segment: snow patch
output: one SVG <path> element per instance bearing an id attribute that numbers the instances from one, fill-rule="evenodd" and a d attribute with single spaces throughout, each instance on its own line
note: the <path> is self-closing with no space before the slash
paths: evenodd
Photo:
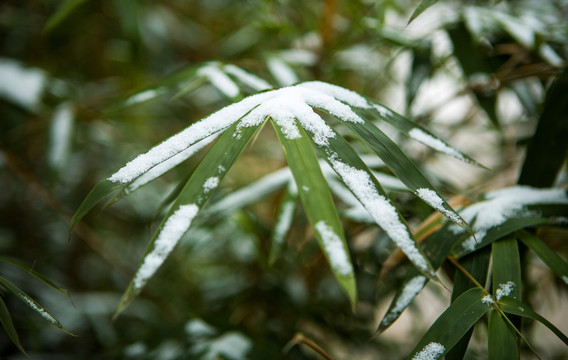
<path id="1" fill-rule="evenodd" d="M 27 296 L 24 295 L 20 298 L 23 299 L 26 304 L 35 311 L 39 313 L 42 317 L 51 323 L 59 326 L 59 322 L 33 300 Z"/>
<path id="2" fill-rule="evenodd" d="M 459 224 L 464 225 L 463 220 L 453 211 L 449 210 L 444 207 L 444 201 L 434 190 L 426 188 L 419 188 L 416 192 L 417 196 L 418 196 L 432 207 L 443 214 L 447 217 L 452 221 Z"/>
<path id="3" fill-rule="evenodd" d="M 419 353 L 415 354 L 412 360 L 435 360 L 440 358 L 445 352 L 445 347 L 439 343 L 431 342 L 422 349 Z"/>
<path id="4" fill-rule="evenodd" d="M 224 71 L 229 74 L 232 75 L 244 84 L 248 86 L 257 91 L 260 91 L 272 88 L 270 84 L 264 80 L 232 64 L 224 65 Z"/>
<path id="5" fill-rule="evenodd" d="M 508 281 L 508 282 L 503 284 L 503 283 L 499 285 L 499 287 L 496 291 L 496 298 L 498 302 L 503 296 L 509 296 L 516 285 L 513 281 Z"/>
<path id="6" fill-rule="evenodd" d="M 205 194 L 206 194 L 217 187 L 219 183 L 219 178 L 217 177 L 209 177 L 205 182 L 203 185 L 203 189 Z"/>
<path id="7" fill-rule="evenodd" d="M 562 275 L 562 279 L 568 286 L 568 276 L 564 275 L 563 277 Z"/>
<path id="8" fill-rule="evenodd" d="M 267 60 L 267 65 L 268 69 L 275 79 L 280 86 L 289 86 L 298 82 L 300 82 L 295 72 L 291 68 L 291 67 L 282 60 L 276 57 L 272 57 Z"/>
<path id="9" fill-rule="evenodd" d="M 393 112 L 389 109 L 384 106 L 376 104 L 375 105 L 374 103 L 373 108 L 378 111 L 379 115 L 384 118 L 388 118 L 393 116 Z"/>
<path id="10" fill-rule="evenodd" d="M 51 142 L 51 146 L 48 155 L 48 160 L 51 166 L 56 168 L 64 165 L 68 155 L 71 144 L 71 138 L 73 127 L 73 110 L 71 104 L 65 103 L 57 107 L 54 114 L 50 130 Z"/>
<path id="11" fill-rule="evenodd" d="M 273 240 L 274 242 L 273 246 L 281 244 L 284 240 L 285 236 L 288 231 L 293 220 L 293 217 L 296 206 L 294 201 L 291 200 L 284 203 L 283 205 L 276 224 L 275 223 Z"/>
<path id="12" fill-rule="evenodd" d="M 143 263 L 138 270 L 134 279 L 134 288 L 138 290 L 142 288 L 162 264 L 178 242 L 190 226 L 199 209 L 197 205 L 193 204 L 180 206 L 167 220 L 160 232 L 151 252 L 145 256 Z"/>
<path id="13" fill-rule="evenodd" d="M 420 252 L 416 244 L 410 236 L 407 228 L 401 219 L 396 209 L 387 198 L 379 194 L 368 173 L 363 170 L 356 169 L 338 160 L 331 156 L 330 161 L 333 168 L 347 186 L 370 214 L 378 225 L 383 228 L 394 242 L 419 269 L 425 272 L 429 271 L 428 262 Z"/>
<path id="14" fill-rule="evenodd" d="M 300 86 L 321 92 L 326 94 L 351 106 L 367 109 L 371 107 L 370 106 L 365 98 L 353 91 L 346 89 L 342 87 L 319 81 L 311 81 L 300 84 Z"/>
<path id="15" fill-rule="evenodd" d="M 233 98 L 237 97 L 239 95 L 240 91 L 238 87 L 229 76 L 225 73 L 219 68 L 219 64 L 214 62 L 206 65 L 198 69 L 196 75 L 204 77 L 208 79 L 214 87 L 228 97 Z"/>
<path id="16" fill-rule="evenodd" d="M 0 57 L 0 84 L 0 97 L 5 98 L 31 111 L 37 111 L 40 105 L 42 93 L 47 81 L 47 75 L 41 70 L 34 68 L 26 68 L 19 63 L 11 59 Z"/>
<path id="17" fill-rule="evenodd" d="M 418 128 L 414 128 L 409 131 L 408 135 L 415 140 L 431 148 L 463 161 L 468 161 L 460 152 L 453 148 L 448 145 L 439 139 L 438 139 Z"/>
<path id="18" fill-rule="evenodd" d="M 394 321 L 411 302 L 418 294 L 423 288 L 426 282 L 427 278 L 419 275 L 414 277 L 404 285 L 404 287 L 397 300 L 394 307 L 385 317 L 385 322 L 390 322 Z"/>
<path id="19" fill-rule="evenodd" d="M 481 302 L 486 304 L 490 305 L 494 304 L 494 300 L 492 296 L 490 295 L 485 295 L 481 300 Z"/>
<path id="20" fill-rule="evenodd" d="M 153 99 L 165 93 L 167 91 L 166 90 L 162 88 L 158 88 L 156 89 L 152 89 L 143 91 L 139 93 L 133 95 L 128 98 L 124 103 L 126 106 L 132 105 Z"/>
<path id="21" fill-rule="evenodd" d="M 347 276 L 352 275 L 353 269 L 342 240 L 324 221 L 319 221 L 315 226 L 315 228 L 321 236 L 322 242 L 329 260 L 331 267 L 343 276 Z"/>

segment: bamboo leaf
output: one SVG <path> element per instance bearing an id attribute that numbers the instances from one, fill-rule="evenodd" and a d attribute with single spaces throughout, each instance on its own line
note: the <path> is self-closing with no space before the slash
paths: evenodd
<path id="1" fill-rule="evenodd" d="M 355 279 L 347 245 L 334 203 L 326 181 L 322 173 L 308 136 L 302 128 L 298 127 L 301 136 L 292 140 L 287 138 L 282 132 L 281 127 L 272 120 L 273 126 L 283 147 L 287 162 L 291 170 L 298 188 L 299 195 L 309 221 L 313 228 L 321 248 L 325 255 L 336 278 L 346 293 L 354 308 L 357 297 Z"/>
<path id="2" fill-rule="evenodd" d="M 58 8 L 54 14 L 50 16 L 43 30 L 45 34 L 46 33 L 51 31 L 57 27 L 75 11 L 79 6 L 83 4 L 86 0 L 64 0 Z"/>
<path id="3" fill-rule="evenodd" d="M 526 231 L 522 231 L 518 233 L 519 239 L 537 255 L 554 273 L 562 279 L 565 284 L 568 284 L 568 263 L 536 236 Z"/>
<path id="4" fill-rule="evenodd" d="M 385 163 L 394 174 L 412 191 L 429 205 L 441 213 L 454 223 L 464 227 L 467 231 L 471 233 L 469 226 L 447 203 L 435 190 L 435 189 L 415 165 L 390 138 L 369 121 L 365 121 L 363 124 L 357 123 L 345 122 L 345 125 L 362 138 L 370 147 Z"/>
<path id="5" fill-rule="evenodd" d="M 58 328 L 71 335 L 75 335 L 74 334 L 65 329 L 62 324 L 41 305 L 36 301 L 19 288 L 4 277 L 0 276 L 0 284 L 17 297 L 23 302 L 31 309 L 42 316 L 46 320 Z"/>
<path id="6" fill-rule="evenodd" d="M 488 360 L 516 360 L 520 358 L 518 338 L 516 333 L 497 310 L 494 309 L 489 312 L 488 331 Z"/>
<path id="7" fill-rule="evenodd" d="M 378 225 L 383 228 L 396 245 L 400 248 L 419 271 L 430 279 L 436 279 L 435 272 L 422 250 L 416 242 L 404 219 L 392 204 L 383 188 L 366 165 L 355 151 L 343 137 L 334 132 L 335 136 L 329 139 L 329 146 L 319 148 L 324 154 L 326 160 L 348 188 L 365 208 Z"/>
<path id="8" fill-rule="evenodd" d="M 271 246 L 269 256 L 269 265 L 273 265 L 278 258 L 284 246 L 286 236 L 290 230 L 296 209 L 297 205 L 298 197 L 297 187 L 292 179 L 280 203 L 271 237 Z"/>
<path id="9" fill-rule="evenodd" d="M 116 192 L 124 186 L 112 182 L 106 179 L 98 183 L 90 192 L 80 205 L 73 216 L 70 222 L 69 229 L 69 235 L 76 224 L 94 207 L 101 201 L 105 198 Z"/>
<path id="10" fill-rule="evenodd" d="M 546 319 L 531 309 L 531 307 L 521 302 L 510 297 L 504 297 L 500 300 L 499 304 L 502 310 L 506 313 L 536 320 L 540 322 L 547 327 L 563 341 L 568 346 L 568 337 L 565 335 L 555 326 Z"/>
<path id="11" fill-rule="evenodd" d="M 0 295 L 0 321 L 10 339 L 14 344 L 24 355 L 28 356 L 28 355 L 21 344 L 20 340 L 13 323 L 9 311 L 6 306 L 4 301 Z"/>
<path id="12" fill-rule="evenodd" d="M 237 132 L 237 123 L 228 128 L 204 157 L 177 198 L 147 247 L 145 254 L 134 278 L 123 295 L 115 313 L 114 317 L 118 316 L 142 290 L 148 281 L 160 267 L 177 243 L 189 228 L 198 212 L 212 195 L 215 189 L 257 130 L 258 126 L 247 127 Z"/>
<path id="13" fill-rule="evenodd" d="M 20 268 L 33 276 L 45 284 L 52 288 L 61 293 L 69 300 L 69 294 L 67 290 L 63 289 L 56 285 L 44 276 L 36 271 L 28 267 L 6 257 L 0 255 L 0 261 L 6 262 Z"/>
<path id="14" fill-rule="evenodd" d="M 464 293 L 453 302 L 438 318 L 422 338 L 407 359 L 419 358 L 422 359 L 439 359 L 457 343 L 467 332 L 472 327 L 478 322 L 480 318 L 492 308 L 491 304 L 482 301 L 485 295 L 483 290 L 478 288 L 472 288 Z"/>
<path id="15" fill-rule="evenodd" d="M 426 10 L 433 5 L 439 1 L 437 0 L 421 0 L 411 16 L 411 17 L 408 22 L 408 24 L 409 24 L 421 14 Z"/>

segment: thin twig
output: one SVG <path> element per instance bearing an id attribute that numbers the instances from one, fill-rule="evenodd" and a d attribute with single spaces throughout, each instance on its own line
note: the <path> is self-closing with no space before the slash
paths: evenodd
<path id="1" fill-rule="evenodd" d="M 285 346 L 283 350 L 286 353 L 293 347 L 298 344 L 303 344 L 309 347 L 317 353 L 327 360 L 335 360 L 329 354 L 313 341 L 301 333 L 297 332 L 294 336 Z"/>

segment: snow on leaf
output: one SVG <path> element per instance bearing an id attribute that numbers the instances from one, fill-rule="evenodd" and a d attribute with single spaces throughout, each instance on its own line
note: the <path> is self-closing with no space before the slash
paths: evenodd
<path id="1" fill-rule="evenodd" d="M 494 304 L 494 300 L 492 296 L 490 295 L 485 295 L 481 300 L 481 302 L 489 305 L 493 305 Z"/>
<path id="2" fill-rule="evenodd" d="M 299 80 L 297 76 L 290 66 L 286 64 L 283 60 L 276 57 L 272 57 L 267 60 L 267 65 L 268 69 L 273 76 L 276 80 L 279 85 L 284 86 L 289 86 L 298 82 Z"/>
<path id="3" fill-rule="evenodd" d="M 334 170 L 337 172 L 344 182 L 370 214 L 378 225 L 386 231 L 389 236 L 395 243 L 418 268 L 425 272 L 429 272 L 428 262 L 418 249 L 416 244 L 411 238 L 407 228 L 401 221 L 395 207 L 390 203 L 388 199 L 379 194 L 370 177 L 365 171 L 354 168 L 346 164 L 331 157 L 330 162 Z"/>
<path id="4" fill-rule="evenodd" d="M 443 205 L 443 200 L 434 190 L 425 188 L 419 188 L 416 192 L 417 196 L 427 203 L 432 207 L 446 216 L 454 222 L 459 224 L 463 224 L 462 219 L 453 211 L 446 209 Z"/>
<path id="5" fill-rule="evenodd" d="M 21 294 L 21 299 L 31 308 L 38 313 L 46 320 L 55 325 L 59 327 L 61 326 L 58 320 L 56 319 L 50 314 L 46 311 L 35 301 L 29 297 L 23 294 Z"/>
<path id="6" fill-rule="evenodd" d="M 333 97 L 338 100 L 343 102 L 351 106 L 365 109 L 370 108 L 370 106 L 365 98 L 353 91 L 331 84 L 319 81 L 311 81 L 300 84 L 300 86 L 321 92 Z"/>
<path id="7" fill-rule="evenodd" d="M 418 294 L 423 288 L 426 282 L 427 278 L 423 276 L 419 275 L 414 277 L 405 284 L 395 304 L 394 308 L 387 313 L 383 322 L 390 322 L 394 321 Z"/>
<path id="8" fill-rule="evenodd" d="M 562 279 L 568 286 L 568 276 L 564 275 L 563 277 L 562 275 Z"/>
<path id="9" fill-rule="evenodd" d="M 419 353 L 415 354 L 412 360 L 435 360 L 440 358 L 444 354 L 446 349 L 441 343 L 431 342 L 424 347 Z"/>
<path id="10" fill-rule="evenodd" d="M 59 106 L 58 106 L 54 113 L 50 130 L 50 140 L 51 144 L 48 155 L 48 161 L 52 167 L 57 168 L 63 165 L 67 159 L 69 152 L 70 145 L 73 128 L 73 109 L 70 103 L 65 103 Z"/>
<path id="11" fill-rule="evenodd" d="M 233 98 L 237 97 L 240 92 L 239 88 L 228 75 L 219 68 L 219 63 L 213 62 L 200 67 L 195 74 L 206 78 L 210 81 L 212 85 L 228 97 Z"/>
<path id="12" fill-rule="evenodd" d="M 499 284 L 499 288 L 496 291 L 496 298 L 498 302 L 503 296 L 509 296 L 513 290 L 516 285 L 513 281 L 508 281 L 507 283 L 503 283 Z"/>
<path id="13" fill-rule="evenodd" d="M 209 177 L 203 185 L 204 192 L 205 194 L 216 188 L 218 188 L 217 187 L 219 183 L 219 178 L 217 177 Z"/>
<path id="14" fill-rule="evenodd" d="M 294 200 L 289 200 L 283 204 L 282 209 L 279 215 L 276 223 L 274 229 L 274 237 L 273 235 L 274 242 L 273 246 L 278 246 L 282 244 L 289 229 L 292 223 L 295 209 L 296 205 Z"/>
<path id="15" fill-rule="evenodd" d="M 414 128 L 409 131 L 408 135 L 415 140 L 433 149 L 441 152 L 458 159 L 467 162 L 467 159 L 459 152 L 442 141 L 434 137 L 429 134 L 418 128 Z"/>
<path id="16" fill-rule="evenodd" d="M 257 91 L 260 91 L 272 88 L 270 84 L 264 80 L 232 64 L 228 64 L 223 67 L 223 70 L 228 74 L 232 75 L 244 84 L 248 86 Z"/>
<path id="17" fill-rule="evenodd" d="M 468 223 L 473 224 L 472 228 L 478 241 L 484 238 L 488 230 L 502 224 L 506 221 L 527 211 L 526 206 L 540 204 L 568 204 L 568 196 L 565 190 L 561 189 L 540 189 L 527 186 L 515 186 L 513 187 L 500 189 L 487 193 L 485 200 L 471 205 L 463 209 L 460 213 L 461 217 Z M 462 242 L 462 247 L 467 250 L 475 247 L 475 240 L 471 237 Z M 461 233 L 465 230 L 459 226 L 452 225 L 451 229 L 456 235 Z"/>
<path id="18" fill-rule="evenodd" d="M 320 235 L 330 263 L 331 267 L 343 276 L 348 276 L 353 274 L 353 269 L 343 242 L 337 234 L 324 221 L 320 221 L 314 226 Z"/>
<path id="19" fill-rule="evenodd" d="M 146 255 L 142 264 L 135 275 L 134 284 L 134 289 L 141 289 L 159 268 L 184 234 L 189 228 L 199 209 L 195 204 L 181 205 L 166 221 L 155 242 L 152 251 Z"/>

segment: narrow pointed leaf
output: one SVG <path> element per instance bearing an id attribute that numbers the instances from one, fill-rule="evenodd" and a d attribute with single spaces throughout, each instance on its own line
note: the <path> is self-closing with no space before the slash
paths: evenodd
<path id="1" fill-rule="evenodd" d="M 271 237 L 271 246 L 269 256 L 269 265 L 274 264 L 278 258 L 284 246 L 286 237 L 291 227 L 295 212 L 297 207 L 298 195 L 296 187 L 294 183 L 293 186 L 289 186 L 282 199 L 279 206 L 273 231 Z"/>
<path id="2" fill-rule="evenodd" d="M 421 0 L 417 7 L 414 11 L 409 20 L 408 23 L 409 24 L 421 14 L 426 10 L 433 5 L 439 1 L 437 0 Z"/>
<path id="3" fill-rule="evenodd" d="M 6 306 L 4 301 L 0 295 L 0 321 L 5 330 L 7 335 L 14 344 L 24 355 L 28 356 L 26 352 L 21 344 L 20 340 L 13 323 L 9 311 Z"/>
<path id="4" fill-rule="evenodd" d="M 58 8 L 54 14 L 50 16 L 43 30 L 45 32 L 49 32 L 57 27 L 70 16 L 79 6 L 83 4 L 86 0 L 65 0 Z"/>
<path id="5" fill-rule="evenodd" d="M 44 276 L 36 271 L 28 267 L 10 259 L 0 255 L 0 261 L 6 262 L 20 268 L 50 287 L 61 293 L 69 300 L 69 294 L 67 290 L 63 289 L 56 285 Z"/>
<path id="6" fill-rule="evenodd" d="M 334 137 L 329 139 L 329 146 L 319 148 L 324 154 L 325 158 L 339 177 L 369 213 L 374 220 L 390 237 L 422 274 L 431 279 L 436 277 L 435 272 L 422 250 L 414 238 L 404 219 L 390 201 L 385 191 L 369 169 L 355 151 L 343 137 L 336 133 Z"/>
<path id="7" fill-rule="evenodd" d="M 517 300 L 521 301 L 521 266 L 518 246 L 516 238 L 512 237 L 508 237 L 492 243 L 492 256 L 493 294 L 498 302 L 502 296 L 509 296 Z"/>
<path id="8" fill-rule="evenodd" d="M 76 224 L 94 207 L 101 201 L 115 192 L 122 188 L 122 185 L 114 183 L 106 179 L 98 183 L 90 192 L 80 205 L 73 216 L 70 222 L 69 229 L 70 234 Z"/>
<path id="9" fill-rule="evenodd" d="M 453 302 L 438 318 L 422 338 L 418 344 L 406 359 L 412 359 L 415 357 L 422 359 L 441 359 L 443 355 L 453 347 L 467 332 L 471 328 L 478 322 L 480 318 L 493 307 L 489 304 L 482 301 L 485 295 L 482 289 L 476 288 L 472 288 L 464 293 Z"/>
<path id="10" fill-rule="evenodd" d="M 510 297 L 504 297 L 500 300 L 499 304 L 502 310 L 506 313 L 515 315 L 536 320 L 540 322 L 548 328 L 557 336 L 568 346 L 568 337 L 564 334 L 555 326 L 546 319 L 537 313 L 528 305 L 521 302 Z"/>
<path id="11" fill-rule="evenodd" d="M 0 276 L 0 285 L 4 287 L 12 293 L 28 306 L 31 309 L 36 312 L 53 325 L 67 333 L 73 336 L 73 334 L 64 328 L 62 324 L 41 305 L 36 301 L 19 288 L 4 277 Z"/>
<path id="12" fill-rule="evenodd" d="M 518 232 L 519 239 L 537 255 L 554 273 L 562 279 L 564 283 L 568 285 L 568 263 L 536 236 L 526 231 Z"/>
<path id="13" fill-rule="evenodd" d="M 282 132 L 279 125 L 272 121 L 273 126 L 283 147 L 286 159 L 294 177 L 303 206 L 309 221 L 313 228 L 321 248 L 327 259 L 336 278 L 346 293 L 354 308 L 357 297 L 354 273 L 349 254 L 348 248 L 333 200 L 326 181 L 322 173 L 310 141 L 303 128 L 298 127 L 301 137 L 289 140 Z"/>
<path id="14" fill-rule="evenodd" d="M 416 166 L 396 144 L 385 134 L 373 124 L 366 120 L 363 124 L 358 124 L 345 122 L 345 125 L 362 138 L 370 147 L 385 163 L 394 174 L 413 192 L 432 207 L 441 213 L 454 223 L 464 227 L 467 231 L 471 233 L 469 226 L 447 203 L 434 189 L 434 188 Z"/>
<path id="15" fill-rule="evenodd" d="M 115 317 L 127 307 L 136 296 L 140 293 L 147 282 L 159 268 L 181 238 L 189 228 L 198 211 L 203 207 L 227 172 L 253 136 L 258 126 L 244 128 L 237 133 L 236 124 L 228 128 L 225 132 L 208 152 L 202 160 L 177 198 L 147 247 L 145 254 L 136 274 L 123 295 L 115 313 Z"/>
<path id="16" fill-rule="evenodd" d="M 493 309 L 489 312 L 488 329 L 488 360 L 517 360 L 520 358 L 518 338 L 516 333 L 499 312 Z"/>

